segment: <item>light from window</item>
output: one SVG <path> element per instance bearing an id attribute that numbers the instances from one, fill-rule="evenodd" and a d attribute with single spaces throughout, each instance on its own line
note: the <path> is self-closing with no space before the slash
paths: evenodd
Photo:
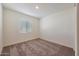
<path id="1" fill-rule="evenodd" d="M 20 32 L 23 33 L 31 32 L 31 23 L 29 21 L 25 20 L 21 20 L 20 23 Z"/>

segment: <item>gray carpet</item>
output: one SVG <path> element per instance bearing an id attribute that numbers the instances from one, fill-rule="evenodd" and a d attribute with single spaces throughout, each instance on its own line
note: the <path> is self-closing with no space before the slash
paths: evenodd
<path id="1" fill-rule="evenodd" d="M 74 56 L 75 54 L 75 53 L 72 48 L 67 47 L 57 44 L 53 43 L 40 39 L 34 39 L 36 40 L 31 40 L 26 42 L 20 43 L 6 47 L 4 47 L 2 52 L 2 56 Z"/>

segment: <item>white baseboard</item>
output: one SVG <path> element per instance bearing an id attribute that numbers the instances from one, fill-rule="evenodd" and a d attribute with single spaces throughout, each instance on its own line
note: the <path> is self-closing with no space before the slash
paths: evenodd
<path id="1" fill-rule="evenodd" d="M 4 47 L 9 46 L 20 43 L 28 41 L 35 39 L 38 39 L 36 38 L 32 38 L 32 39 L 21 41 L 10 43 L 3 46 Z"/>
<path id="2" fill-rule="evenodd" d="M 69 46 L 65 44 L 64 44 L 54 41 L 42 38 L 39 38 L 45 40 L 49 42 L 56 43 L 60 45 L 65 46 L 71 48 L 75 51 L 75 48 Z"/>

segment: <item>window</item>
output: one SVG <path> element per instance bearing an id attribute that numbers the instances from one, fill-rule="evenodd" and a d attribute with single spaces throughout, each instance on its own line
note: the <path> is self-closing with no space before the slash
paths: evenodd
<path id="1" fill-rule="evenodd" d="M 31 23 L 29 21 L 25 20 L 21 20 L 20 23 L 20 32 L 23 33 L 31 32 Z"/>

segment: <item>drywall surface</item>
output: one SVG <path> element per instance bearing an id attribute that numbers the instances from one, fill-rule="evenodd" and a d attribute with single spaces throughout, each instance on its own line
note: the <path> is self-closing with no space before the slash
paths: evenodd
<path id="1" fill-rule="evenodd" d="M 2 22 L 3 24 L 2 19 L 2 6 L 0 2 L 0 53 L 1 55 L 2 47 L 3 47 L 2 44 Z"/>
<path id="2" fill-rule="evenodd" d="M 40 37 L 43 39 L 53 42 L 66 46 L 70 47 L 74 49 L 75 49 L 75 10 L 76 12 L 75 7 L 68 9 L 60 12 L 58 13 L 53 14 L 43 18 L 40 20 Z"/>
<path id="3" fill-rule="evenodd" d="M 34 39 L 39 38 L 39 19 L 33 17 L 20 13 L 19 12 L 8 9 L 4 8 L 4 46 L 6 46 L 18 43 L 30 40 Z M 20 27 L 19 21 L 21 20 L 26 20 L 30 22 L 32 26 L 31 27 L 31 31 L 30 32 L 22 33 L 20 31 L 19 25 Z"/>

